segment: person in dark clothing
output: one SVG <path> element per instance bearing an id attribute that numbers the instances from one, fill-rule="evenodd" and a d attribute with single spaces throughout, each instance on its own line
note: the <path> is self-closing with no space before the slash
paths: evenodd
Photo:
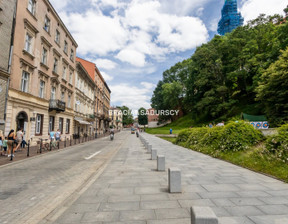
<path id="1" fill-rule="evenodd" d="M 14 149 L 15 151 L 14 145 L 15 137 L 15 133 L 13 129 L 11 129 L 8 135 L 8 143 L 7 141 L 8 145 L 8 157 L 12 156 L 13 158 L 14 156 Z"/>

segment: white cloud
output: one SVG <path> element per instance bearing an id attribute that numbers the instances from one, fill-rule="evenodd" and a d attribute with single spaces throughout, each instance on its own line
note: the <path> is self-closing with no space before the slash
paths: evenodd
<path id="1" fill-rule="evenodd" d="M 111 85 L 110 87 L 112 92 L 112 96 L 111 97 L 112 101 L 111 105 L 119 105 L 119 104 L 128 106 L 129 108 L 133 110 L 137 110 L 141 107 L 148 108 L 150 108 L 150 103 L 147 103 L 150 101 L 151 95 L 150 97 L 151 91 L 151 86 L 155 84 L 145 82 L 140 84 L 142 85 L 136 86 L 134 85 L 132 86 L 125 83 L 120 84 L 116 85 Z"/>
<path id="2" fill-rule="evenodd" d="M 59 11 L 65 8 L 66 7 L 69 0 L 60 0 L 62 1 L 56 0 L 50 0 L 51 3 L 56 10 Z"/>
<path id="3" fill-rule="evenodd" d="M 94 61 L 98 68 L 107 69 L 105 70 L 110 70 L 114 69 L 117 65 L 118 64 L 112 61 L 113 60 L 105 59 L 98 59 L 94 60 Z"/>
<path id="4" fill-rule="evenodd" d="M 131 49 L 123 49 L 116 55 L 116 59 L 117 58 L 123 62 L 127 62 L 135 66 L 144 67 L 146 63 L 145 58 L 145 54 L 141 53 L 141 52 Z"/>
<path id="5" fill-rule="evenodd" d="M 156 87 L 156 85 L 152 83 L 146 82 L 141 82 L 140 84 L 146 88 L 147 89 L 154 89 L 152 88 Z"/>
<path id="6" fill-rule="evenodd" d="M 272 15 L 277 14 L 283 14 L 283 9 L 287 7 L 288 2 L 284 0 L 244 0 L 244 2 L 241 9 L 240 10 L 244 18 L 246 23 L 250 20 L 257 18 L 260 14 Z"/>
<path id="7" fill-rule="evenodd" d="M 112 18 L 101 14 L 96 10 L 90 10 L 82 14 L 78 13 L 64 14 L 63 12 L 61 16 L 70 30 L 79 45 L 78 49 L 77 49 L 79 53 L 84 55 L 89 53 L 94 54 L 106 56 L 110 52 L 116 51 L 122 49 L 126 45 L 128 34 L 124 29 L 121 24 L 118 17 Z"/>
<path id="8" fill-rule="evenodd" d="M 205 8 L 201 7 L 197 9 L 196 14 L 198 17 L 202 16 L 204 11 L 204 9 Z"/>
<path id="9" fill-rule="evenodd" d="M 207 29 L 201 20 L 195 17 L 179 16 L 162 11 L 168 1 L 152 0 L 132 0 L 129 2 L 125 2 L 117 0 L 89 0 L 94 6 L 87 11 L 76 13 L 69 13 L 61 12 L 61 17 L 69 29 L 79 45 L 78 52 L 82 55 L 90 54 L 104 57 L 113 56 L 122 61 L 137 67 L 142 67 L 146 66 L 148 57 L 159 62 L 164 62 L 167 54 L 189 50 L 207 41 L 208 37 Z M 108 6 L 114 7 L 113 12 L 108 15 L 102 13 L 101 7 Z M 184 4 L 192 5 L 186 0 L 181 0 Z"/>
<path id="10" fill-rule="evenodd" d="M 101 71 L 101 74 L 105 80 L 106 81 L 110 81 L 114 79 L 114 76 L 113 78 L 110 74 L 109 76 L 106 72 Z"/>
<path id="11" fill-rule="evenodd" d="M 161 5 L 162 3 L 161 10 L 162 10 L 167 13 L 172 14 L 180 15 L 185 16 L 189 15 L 193 11 L 197 10 L 198 9 L 207 3 L 212 1 L 214 0 L 161 0 Z"/>
<path id="12" fill-rule="evenodd" d="M 214 19 L 210 22 L 209 29 L 210 30 L 216 32 L 218 28 L 218 24 L 219 20 L 220 19 L 216 18 Z"/>

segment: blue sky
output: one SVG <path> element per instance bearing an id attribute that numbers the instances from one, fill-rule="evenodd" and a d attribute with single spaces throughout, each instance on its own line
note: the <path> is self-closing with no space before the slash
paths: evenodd
<path id="1" fill-rule="evenodd" d="M 50 0 L 63 21 L 78 43 L 77 56 L 95 62 L 108 84 L 112 92 L 111 99 L 111 105 L 116 106 L 126 105 L 135 111 L 141 107 L 150 108 L 150 100 L 157 82 L 162 78 L 162 73 L 178 62 L 190 57 L 198 46 L 210 40 L 216 34 L 217 24 L 220 18 L 224 0 L 84 0 Z M 288 4 L 288 0 L 238 0 L 238 7 L 246 22 L 257 17 L 260 13 L 271 14 L 283 14 L 283 10 Z"/>

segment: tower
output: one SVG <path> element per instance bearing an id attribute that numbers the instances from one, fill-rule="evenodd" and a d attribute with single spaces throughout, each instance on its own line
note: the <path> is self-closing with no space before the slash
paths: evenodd
<path id="1" fill-rule="evenodd" d="M 230 32 L 239 26 L 243 25 L 243 21 L 244 21 L 243 17 L 242 17 L 240 12 L 237 11 L 237 0 L 225 0 L 225 2 L 221 12 L 222 16 L 218 24 L 218 30 L 217 30 L 220 35 L 225 35 L 225 34 Z"/>

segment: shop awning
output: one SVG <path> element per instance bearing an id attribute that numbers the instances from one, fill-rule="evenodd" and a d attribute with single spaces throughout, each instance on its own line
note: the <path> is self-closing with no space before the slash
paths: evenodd
<path id="1" fill-rule="evenodd" d="M 76 121 L 80 124 L 91 125 L 91 123 L 87 121 L 82 120 L 78 118 L 75 118 L 75 122 Z"/>
<path id="2" fill-rule="evenodd" d="M 76 121 L 79 122 L 81 124 L 90 125 L 90 122 L 84 121 L 78 120 L 80 121 Z"/>

